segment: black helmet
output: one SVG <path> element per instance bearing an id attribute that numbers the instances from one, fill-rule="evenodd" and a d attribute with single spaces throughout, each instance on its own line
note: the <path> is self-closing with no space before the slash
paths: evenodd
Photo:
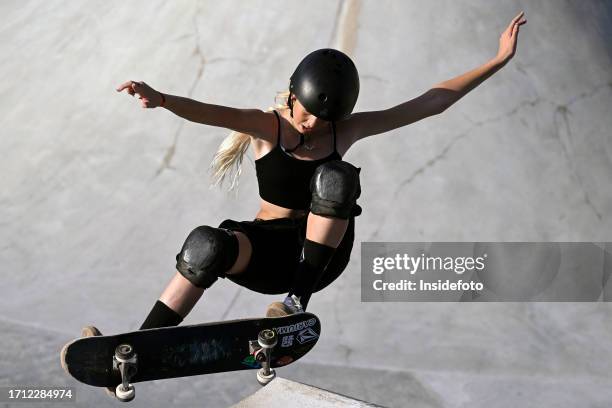
<path id="1" fill-rule="evenodd" d="M 294 94 L 307 111 L 324 120 L 334 121 L 346 118 L 352 111 L 357 101 L 359 90 L 359 78 L 357 70 L 353 62 L 346 54 L 334 49 L 321 49 L 308 54 L 299 64 L 290 79 L 290 93 Z M 290 95 L 289 103 L 291 107 Z"/>

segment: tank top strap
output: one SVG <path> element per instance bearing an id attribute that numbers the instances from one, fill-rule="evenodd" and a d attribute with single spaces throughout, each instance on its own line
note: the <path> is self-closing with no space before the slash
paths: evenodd
<path id="1" fill-rule="evenodd" d="M 336 128 L 335 123 L 336 122 L 332 121 L 333 139 L 334 148 L 334 152 L 337 152 L 336 147 Z"/>
<path id="2" fill-rule="evenodd" d="M 275 110 L 273 110 L 277 120 L 277 146 L 280 146 L 280 138 L 281 124 L 279 115 L 277 111 Z"/>

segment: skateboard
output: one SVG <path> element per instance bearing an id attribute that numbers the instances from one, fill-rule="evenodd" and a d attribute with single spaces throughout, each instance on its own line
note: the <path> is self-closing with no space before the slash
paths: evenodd
<path id="1" fill-rule="evenodd" d="M 257 379 L 263 386 L 275 377 L 274 368 L 284 366 L 297 360 L 313 348 L 319 338 L 321 327 L 319 319 L 313 314 L 305 312 L 283 317 L 245 319 L 194 325 L 149 329 L 114 335 L 77 338 L 64 347 L 64 367 L 72 377 L 85 384 L 101 387 L 116 387 L 116 397 L 123 401 L 131 401 L 135 395 L 133 383 L 163 379 L 258 368 Z"/>

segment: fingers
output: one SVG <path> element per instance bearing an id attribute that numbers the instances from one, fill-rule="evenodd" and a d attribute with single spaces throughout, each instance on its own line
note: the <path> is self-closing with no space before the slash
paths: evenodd
<path id="1" fill-rule="evenodd" d="M 119 92 L 126 90 L 127 93 L 133 96 L 137 96 L 141 103 L 141 108 L 153 108 L 158 106 L 149 99 L 155 91 L 150 88 L 147 84 L 141 81 L 134 81 L 130 80 L 120 85 L 116 90 Z"/>
<path id="2" fill-rule="evenodd" d="M 131 81 L 131 88 L 137 93 L 142 90 L 144 86 L 144 82 L 140 81 Z"/>
<path id="3" fill-rule="evenodd" d="M 517 27 L 520 25 L 525 24 L 527 20 L 524 17 L 524 11 L 521 11 L 513 20 L 512 24 Z"/>
<path id="4" fill-rule="evenodd" d="M 524 11 L 522 11 L 512 20 L 511 25 L 516 23 L 524 14 Z"/>
<path id="5" fill-rule="evenodd" d="M 130 86 L 131 91 L 130 94 L 134 95 L 134 93 L 137 94 L 139 99 L 143 99 L 144 82 L 138 81 L 132 81 L 131 88 Z"/>
<path id="6" fill-rule="evenodd" d="M 518 27 L 521 25 L 526 23 L 526 19 L 523 19 L 524 13 L 524 11 L 521 11 L 515 18 L 514 17 L 505 31 L 506 35 L 510 37 L 514 37 L 518 31 Z"/>
<path id="7" fill-rule="evenodd" d="M 133 96 L 136 94 L 140 94 L 140 92 L 143 88 L 144 84 L 144 82 L 132 81 L 130 80 L 120 85 L 116 90 L 118 92 L 125 90 L 131 95 Z"/>
<path id="8" fill-rule="evenodd" d="M 124 89 L 128 89 L 128 92 L 132 91 L 132 83 L 133 85 L 134 81 L 127 81 L 119 86 L 116 90 L 119 92 L 123 91 Z"/>
<path id="9" fill-rule="evenodd" d="M 511 35 L 512 39 L 513 38 L 518 34 L 519 30 L 519 28 L 521 25 L 526 23 L 526 21 L 525 19 L 517 21 L 514 25 Z"/>

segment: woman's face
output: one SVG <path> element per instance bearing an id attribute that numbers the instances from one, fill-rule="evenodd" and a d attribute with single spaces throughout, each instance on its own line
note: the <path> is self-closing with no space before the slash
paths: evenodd
<path id="1" fill-rule="evenodd" d="M 294 95 L 292 95 L 293 111 L 293 120 L 294 126 L 298 132 L 306 134 L 309 133 L 315 133 L 319 130 L 327 129 L 327 121 L 321 119 L 308 112 Z"/>

